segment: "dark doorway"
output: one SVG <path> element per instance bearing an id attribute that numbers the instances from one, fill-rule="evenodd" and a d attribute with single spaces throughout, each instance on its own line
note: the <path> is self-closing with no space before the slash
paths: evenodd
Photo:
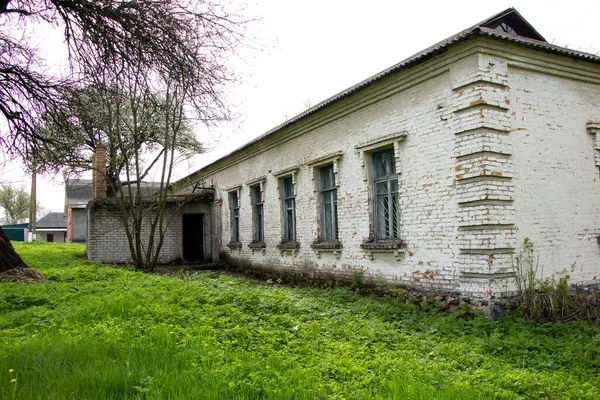
<path id="1" fill-rule="evenodd" d="M 47 234 L 47 242 L 54 242 L 54 235 L 52 234 Z"/>
<path id="2" fill-rule="evenodd" d="M 186 262 L 199 262 L 204 261 L 203 225 L 203 214 L 183 214 L 183 257 Z"/>

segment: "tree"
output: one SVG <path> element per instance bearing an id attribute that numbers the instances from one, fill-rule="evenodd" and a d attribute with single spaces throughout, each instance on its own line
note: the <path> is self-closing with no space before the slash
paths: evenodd
<path id="1" fill-rule="evenodd" d="M 49 76 L 41 72 L 43 62 L 27 41 L 27 36 L 9 35 L 10 29 L 0 34 L 0 78 L 4 84 L 0 88 L 0 111 L 7 123 L 7 130 L 0 135 L 0 140 L 9 151 L 29 158 L 30 153 L 45 149 L 48 142 L 58 148 L 60 141 L 40 136 L 38 128 L 42 114 L 45 120 L 58 125 L 69 117 L 66 99 L 75 82 L 91 82 L 99 77 L 131 76 L 140 72 L 145 73 L 145 82 L 138 82 L 146 86 L 162 81 L 186 86 L 189 92 L 188 101 L 200 120 L 210 122 L 228 118 L 228 112 L 222 101 L 222 85 L 233 77 L 226 65 L 226 53 L 236 45 L 241 37 L 240 31 L 244 23 L 238 15 L 230 13 L 216 3 L 188 0 L 0 0 L 0 20 L 4 25 L 22 29 L 41 24 L 63 29 L 69 52 L 71 71 L 68 77 Z"/>
<path id="2" fill-rule="evenodd" d="M 189 130 L 184 111 L 186 93 L 184 88 L 167 85 L 166 91 L 160 95 L 147 92 L 138 93 L 135 81 L 121 82 L 125 89 L 118 98 L 126 102 L 125 108 L 118 100 L 111 103 L 115 123 L 110 125 L 108 141 L 118 154 L 129 154 L 128 158 L 123 161 L 123 180 L 107 176 L 108 191 L 116 194 L 116 200 L 129 246 L 131 257 L 136 268 L 146 270 L 154 270 L 158 260 L 166 232 L 166 212 L 168 193 L 173 170 L 179 159 L 185 159 L 201 148 L 195 139 L 189 136 Z M 157 176 L 158 190 L 152 196 L 145 192 L 141 180 L 152 173 Z M 107 174 L 114 170 L 109 158 Z"/>
<path id="3" fill-rule="evenodd" d="M 98 172 L 105 178 L 110 203 L 119 211 L 127 239 L 133 263 L 138 269 L 152 270 L 157 263 L 166 230 L 165 217 L 167 193 L 174 167 L 181 161 L 204 151 L 203 147 L 194 135 L 184 111 L 187 93 L 184 88 L 166 83 L 165 91 L 153 92 L 139 84 L 137 76 L 127 79 L 119 78 L 109 82 L 102 82 L 75 92 L 70 100 L 72 116 L 68 125 L 70 132 L 61 131 L 66 125 L 55 126 L 49 125 L 44 135 L 62 136 L 69 141 L 72 151 L 65 165 L 76 171 L 80 168 L 91 169 L 91 156 L 98 145 L 102 145 L 107 151 L 107 166 Z M 152 177 L 156 194 L 150 195 L 144 179 Z M 68 158 L 60 157 L 54 159 L 44 156 L 45 162 L 59 162 Z"/>
<path id="4" fill-rule="evenodd" d="M 6 224 L 16 224 L 21 223 L 29 218 L 30 204 L 30 195 L 22 188 L 16 189 L 8 185 L 2 185 L 0 188 L 0 205 L 4 210 Z"/>
<path id="5" fill-rule="evenodd" d="M 163 145 L 165 137 L 164 122 L 169 109 L 168 100 L 163 96 L 146 90 L 142 93 L 135 93 L 135 87 L 126 87 L 126 83 L 121 82 L 121 87 L 107 87 L 104 82 L 73 90 L 68 95 L 67 106 L 70 117 L 65 121 L 57 125 L 50 123 L 45 126 L 43 136 L 53 139 L 47 143 L 53 143 L 62 137 L 62 143 L 59 149 L 49 144 L 43 153 L 36 154 L 48 169 L 62 169 L 68 176 L 92 169 L 92 157 L 99 144 L 106 145 L 108 162 L 106 172 L 108 196 L 115 197 L 122 186 L 126 186 L 147 178 L 151 168 L 133 181 L 128 179 L 122 181 L 127 163 L 141 153 L 152 154 L 148 161 L 153 166 L 160 158 L 164 149 Z M 175 148 L 179 153 L 189 156 L 202 153 L 204 148 L 197 138 L 187 118 L 183 118 L 176 137 Z M 69 150 L 67 154 L 62 154 L 62 148 L 66 146 Z"/>
<path id="6" fill-rule="evenodd" d="M 222 86 L 233 77 L 227 66 L 227 55 L 241 41 L 244 22 L 238 14 L 228 12 L 221 5 L 206 1 L 182 0 L 0 0 L 0 23 L 4 26 L 0 38 L 0 114 L 4 120 L 0 124 L 0 143 L 10 155 L 34 162 L 37 168 L 44 168 L 43 158 L 51 154 L 69 154 L 69 147 L 61 137 L 43 135 L 48 125 L 59 126 L 69 120 L 68 95 L 78 85 L 87 85 L 97 80 L 119 86 L 119 82 L 136 80 L 136 93 L 161 91 L 166 94 L 168 88 L 178 88 L 182 102 L 201 121 L 208 123 L 227 119 L 230 115 L 222 100 Z M 66 45 L 69 51 L 69 74 L 65 76 L 47 75 L 43 62 L 28 41 L 29 36 L 21 33 L 37 25 L 44 24 L 63 31 Z M 0 244 L 0 272 L 16 266 L 4 262 L 11 249 Z"/>

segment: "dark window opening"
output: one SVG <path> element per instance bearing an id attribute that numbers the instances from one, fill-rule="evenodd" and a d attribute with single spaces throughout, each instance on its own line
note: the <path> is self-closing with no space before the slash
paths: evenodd
<path id="1" fill-rule="evenodd" d="M 496 30 L 516 35 L 517 33 L 512 27 L 504 22 L 501 23 L 501 24 L 496 27 Z"/>

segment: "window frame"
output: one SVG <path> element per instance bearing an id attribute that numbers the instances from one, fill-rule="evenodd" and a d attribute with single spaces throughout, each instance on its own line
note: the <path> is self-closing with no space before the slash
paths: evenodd
<path id="1" fill-rule="evenodd" d="M 241 242 L 240 233 L 240 188 L 237 188 L 228 192 L 228 196 L 230 212 L 230 229 L 231 233 L 230 242 L 233 243 L 237 243 Z"/>
<path id="2" fill-rule="evenodd" d="M 400 226 L 401 228 L 399 199 L 400 193 L 395 150 L 392 146 L 387 148 L 375 150 L 370 153 L 371 161 L 371 177 L 372 185 L 371 192 L 373 207 L 373 238 L 375 242 L 392 242 L 400 240 Z M 388 164 L 386 169 L 383 164 L 379 165 L 379 160 L 384 161 Z M 382 188 L 386 190 L 380 194 Z M 380 208 L 385 208 L 382 213 Z"/>
<path id="3" fill-rule="evenodd" d="M 264 243 L 264 196 L 262 187 L 261 183 L 250 187 L 252 204 L 253 212 L 253 241 L 256 243 Z"/>
<path id="4" fill-rule="evenodd" d="M 293 242 L 297 241 L 296 212 L 296 199 L 294 178 L 291 174 L 280 178 L 282 187 L 282 200 L 283 222 L 283 236 L 282 238 L 283 242 Z M 288 181 L 290 185 L 287 185 Z"/>
<path id="5" fill-rule="evenodd" d="M 310 175 L 313 182 L 312 190 L 314 194 L 315 204 L 314 213 L 316 221 L 316 237 L 311 246 L 317 253 L 320 258 L 320 251 L 332 251 L 337 256 L 343 245 L 340 240 L 339 211 L 335 214 L 335 227 L 337 230 L 336 239 L 328 239 L 328 235 L 322 233 L 327 230 L 324 226 L 324 200 L 321 188 L 321 182 L 323 179 L 321 168 L 332 167 L 334 186 L 330 187 L 336 189 L 335 198 L 335 202 L 337 203 L 340 184 L 339 175 L 340 165 L 346 150 L 338 150 L 320 155 L 308 161 L 307 164 L 310 168 Z"/>
<path id="6" fill-rule="evenodd" d="M 408 136 L 408 131 L 403 130 L 383 133 L 379 136 L 370 139 L 355 146 L 355 150 L 359 156 L 361 161 L 363 176 L 363 181 L 367 184 L 369 200 L 369 235 L 361 245 L 362 248 L 370 252 L 374 248 L 385 251 L 389 248 L 396 248 L 403 244 L 402 235 L 402 223 L 399 205 L 402 192 L 401 183 L 400 179 L 398 179 L 398 222 L 397 237 L 389 239 L 376 238 L 376 187 L 374 183 L 374 171 L 376 167 L 373 162 L 373 155 L 381 151 L 393 151 L 393 160 L 395 168 L 395 173 L 398 178 L 402 172 L 401 155 Z"/>
<path id="7" fill-rule="evenodd" d="M 322 242 L 339 240 L 338 210 L 337 195 L 336 169 L 333 162 L 317 167 L 319 170 L 319 182 L 320 216 L 320 236 L 319 240 Z M 326 180 L 330 185 L 325 187 Z M 326 172 L 329 176 L 325 179 Z M 328 210 L 327 205 L 331 205 Z M 329 219 L 327 214 L 331 214 Z"/>

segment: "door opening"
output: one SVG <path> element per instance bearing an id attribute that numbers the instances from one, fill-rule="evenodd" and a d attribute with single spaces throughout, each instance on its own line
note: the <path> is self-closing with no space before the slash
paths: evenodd
<path id="1" fill-rule="evenodd" d="M 203 219 L 203 214 L 184 214 L 182 218 L 183 232 L 183 257 L 186 262 L 204 262 Z"/>

